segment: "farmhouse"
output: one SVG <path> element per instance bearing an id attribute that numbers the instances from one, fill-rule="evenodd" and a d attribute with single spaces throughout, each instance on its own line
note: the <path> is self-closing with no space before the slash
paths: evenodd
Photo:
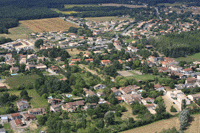
<path id="1" fill-rule="evenodd" d="M 28 112 L 30 114 L 39 115 L 40 114 L 44 114 L 45 112 L 45 108 L 36 108 L 34 109 L 29 109 Z"/>
<path id="2" fill-rule="evenodd" d="M 27 100 L 23 99 L 17 101 L 17 106 L 19 110 L 24 110 L 22 109 L 30 108 L 30 106 Z"/>
<path id="3" fill-rule="evenodd" d="M 22 117 L 20 113 L 15 113 L 11 114 L 11 116 L 13 120 L 19 119 L 23 118 Z"/>
<path id="4" fill-rule="evenodd" d="M 67 111 L 70 112 L 74 112 L 77 108 L 79 106 L 84 106 L 85 105 L 85 101 L 83 100 L 80 101 L 72 102 L 67 103 L 62 105 L 62 109 Z"/>
<path id="5" fill-rule="evenodd" d="M 31 114 L 29 114 L 25 113 L 27 114 L 22 114 L 24 115 L 24 119 L 27 121 L 32 120 L 36 120 L 36 119 L 35 115 Z"/>

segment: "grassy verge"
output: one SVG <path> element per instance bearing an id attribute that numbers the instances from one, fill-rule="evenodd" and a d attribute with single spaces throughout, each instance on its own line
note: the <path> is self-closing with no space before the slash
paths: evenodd
<path id="1" fill-rule="evenodd" d="M 20 86 L 21 85 L 25 85 L 32 84 L 36 81 L 35 80 L 39 78 L 39 76 L 37 75 L 17 75 L 15 76 L 6 78 L 6 82 L 11 88 Z"/>

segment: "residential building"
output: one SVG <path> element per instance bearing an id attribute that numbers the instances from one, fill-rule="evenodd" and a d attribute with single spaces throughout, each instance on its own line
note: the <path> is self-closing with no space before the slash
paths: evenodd
<path id="1" fill-rule="evenodd" d="M 40 114 L 44 114 L 46 112 L 45 109 L 46 108 L 37 108 L 33 109 L 29 109 L 28 112 L 30 114 L 39 115 Z"/>
<path id="2" fill-rule="evenodd" d="M 80 62 L 81 62 L 81 59 L 73 59 L 72 58 L 71 63 Z"/>
<path id="3" fill-rule="evenodd" d="M 36 120 L 36 119 L 35 115 L 26 113 L 24 114 L 23 115 L 25 120 L 27 121 L 32 120 Z"/>
<path id="4" fill-rule="evenodd" d="M 119 89 L 122 93 L 123 94 L 131 94 L 131 93 L 136 91 L 136 90 L 140 88 L 141 87 L 139 87 L 135 85 L 130 85 L 126 87 L 120 87 Z"/>
<path id="5" fill-rule="evenodd" d="M 69 112 L 74 112 L 77 108 L 79 106 L 84 106 L 85 105 L 85 101 L 83 100 L 80 101 L 72 102 L 67 103 L 62 105 L 62 110 L 65 110 Z"/>
<path id="6" fill-rule="evenodd" d="M 23 118 L 22 117 L 20 113 L 15 113 L 11 114 L 11 116 L 13 120 L 19 119 Z"/>
<path id="7" fill-rule="evenodd" d="M 27 59 L 25 58 L 21 58 L 20 62 L 18 63 L 22 64 L 26 64 L 27 63 Z"/>
<path id="8" fill-rule="evenodd" d="M 46 70 L 47 68 L 47 66 L 41 63 L 36 65 L 35 64 L 35 68 L 41 70 Z"/>
<path id="9" fill-rule="evenodd" d="M 55 112 L 55 113 L 60 111 L 60 105 L 51 105 L 50 107 L 50 111 Z"/>
<path id="10" fill-rule="evenodd" d="M 5 129 L 3 128 L 1 128 L 0 131 L 0 133 L 7 133 Z"/>
<path id="11" fill-rule="evenodd" d="M 107 65 L 111 64 L 111 61 L 109 60 L 101 60 L 101 64 L 103 65 Z"/>
<path id="12" fill-rule="evenodd" d="M 189 96 L 187 97 L 193 101 L 195 101 L 199 99 L 200 98 L 200 94 L 194 94 L 192 95 L 187 95 Z"/>
<path id="13" fill-rule="evenodd" d="M 102 92 L 97 92 L 97 96 L 100 97 L 102 97 L 106 95 Z"/>
<path id="14" fill-rule="evenodd" d="M 83 88 L 83 90 L 86 94 L 86 97 L 91 96 L 97 95 L 94 93 L 94 92 L 86 88 Z"/>
<path id="15" fill-rule="evenodd" d="M 15 126 L 22 126 L 23 124 L 21 119 L 16 119 L 15 122 Z"/>
<path id="16" fill-rule="evenodd" d="M 148 60 L 154 63 L 158 62 L 157 61 L 157 58 L 153 56 L 149 56 Z"/>
<path id="17" fill-rule="evenodd" d="M 53 99 L 49 99 L 48 102 L 49 103 L 52 105 L 62 104 L 61 103 L 61 99 L 57 99 L 55 98 Z"/>
<path id="18" fill-rule="evenodd" d="M 139 101 L 137 102 L 141 103 L 141 99 L 142 99 L 141 95 L 137 94 L 131 95 L 133 94 L 124 94 L 126 95 L 122 95 L 121 97 L 123 100 L 124 101 L 128 104 L 130 105 L 135 101 Z"/>
<path id="19" fill-rule="evenodd" d="M 93 62 L 93 59 L 85 59 L 86 62 Z"/>
<path id="20" fill-rule="evenodd" d="M 192 85 L 194 85 L 196 83 L 197 79 L 192 77 L 190 77 L 186 79 L 185 84 Z"/>
<path id="21" fill-rule="evenodd" d="M 112 87 L 114 88 L 111 88 L 112 92 L 116 95 L 114 96 L 118 96 L 122 95 L 122 92 L 118 89 L 116 87 Z"/>
<path id="22" fill-rule="evenodd" d="M 182 72 L 185 74 L 190 74 L 194 71 L 190 68 L 185 68 L 187 69 L 183 69 Z"/>
<path id="23" fill-rule="evenodd" d="M 51 68 L 53 71 L 57 73 L 59 70 L 59 68 L 57 66 L 53 65 L 52 64 Z"/>
<path id="24" fill-rule="evenodd" d="M 2 124 L 7 123 L 8 123 L 8 117 L 7 116 L 3 116 L 2 118 L 1 116 L 1 122 Z"/>
<path id="25" fill-rule="evenodd" d="M 154 86 L 155 90 L 160 91 L 164 91 L 165 93 L 165 91 L 164 87 L 158 84 L 155 84 Z"/>
<path id="26" fill-rule="evenodd" d="M 25 109 L 30 108 L 30 106 L 27 100 L 23 99 L 17 101 L 17 106 L 19 110 L 21 110 Z"/>
<path id="27" fill-rule="evenodd" d="M 98 84 L 94 86 L 95 91 L 96 90 L 100 89 L 104 89 L 106 86 L 102 84 Z"/>
<path id="28" fill-rule="evenodd" d="M 19 71 L 19 67 L 11 67 L 10 70 L 11 75 L 13 73 L 17 73 Z"/>

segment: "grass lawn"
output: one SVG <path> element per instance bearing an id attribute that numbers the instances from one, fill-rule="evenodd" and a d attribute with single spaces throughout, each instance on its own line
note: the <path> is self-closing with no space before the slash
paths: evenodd
<path id="1" fill-rule="evenodd" d="M 154 80 L 155 76 L 156 77 L 158 76 L 146 74 L 144 75 L 137 75 L 128 77 L 124 77 L 130 79 L 143 80 Z"/>
<path id="2" fill-rule="evenodd" d="M 23 39 L 27 37 L 27 34 L 29 34 L 33 32 L 32 30 L 31 30 L 26 26 L 20 23 L 18 27 L 11 28 L 7 31 L 9 31 L 9 34 L 0 34 L 0 36 L 2 36 L 13 39 L 13 40 L 20 39 L 18 38 Z"/>
<path id="3" fill-rule="evenodd" d="M 17 87 L 24 84 L 25 85 L 27 85 L 31 83 L 34 84 L 32 83 L 36 82 L 34 81 L 40 77 L 37 75 L 17 75 L 15 76 L 6 78 L 6 82 L 11 88 L 16 87 Z"/>
<path id="4" fill-rule="evenodd" d="M 4 125 L 4 129 L 8 132 L 6 133 L 14 133 L 11 127 L 10 123 L 5 123 Z"/>
<path id="5" fill-rule="evenodd" d="M 196 53 L 196 54 L 189 56 L 176 58 L 174 59 L 179 62 L 182 61 L 191 62 L 196 61 L 200 61 L 200 53 Z"/>
<path id="6" fill-rule="evenodd" d="M 37 93 L 35 89 L 30 89 L 32 90 L 27 90 L 29 97 L 31 97 L 31 100 L 29 101 L 31 104 L 32 108 L 47 107 L 48 103 L 47 99 L 46 99 L 42 97 Z M 13 90 L 15 91 L 8 91 L 9 93 L 15 95 L 19 96 L 21 91 L 22 90 L 17 91 Z"/>
<path id="7" fill-rule="evenodd" d="M 85 4 L 77 5 L 73 5 L 69 4 L 71 5 L 64 5 L 65 8 L 68 9 L 66 8 L 71 8 L 76 6 L 77 7 L 90 6 L 98 6 L 96 5 Z"/>

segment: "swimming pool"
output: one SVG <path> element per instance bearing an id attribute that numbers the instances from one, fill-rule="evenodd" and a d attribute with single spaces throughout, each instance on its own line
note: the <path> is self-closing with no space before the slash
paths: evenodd
<path id="1" fill-rule="evenodd" d="M 73 96 L 70 94 L 66 94 L 66 98 L 67 96 L 69 98 Z"/>

